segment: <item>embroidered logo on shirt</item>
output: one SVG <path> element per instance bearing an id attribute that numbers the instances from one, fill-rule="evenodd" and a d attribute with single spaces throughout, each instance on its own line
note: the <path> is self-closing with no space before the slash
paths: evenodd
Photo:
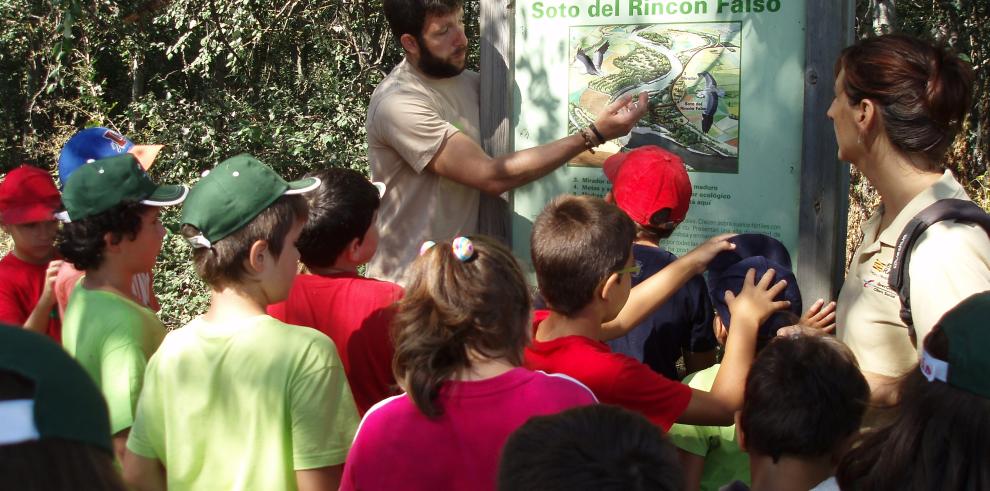
<path id="1" fill-rule="evenodd" d="M 876 258 L 871 268 L 872 278 L 867 278 L 863 283 L 864 289 L 869 289 L 886 297 L 891 298 L 898 298 L 897 293 L 889 287 L 888 280 L 890 269 L 890 265 Z"/>
<path id="2" fill-rule="evenodd" d="M 872 267 L 873 272 L 884 277 L 885 280 L 888 276 L 891 268 L 891 265 L 880 260 L 881 259 L 876 259 L 873 264 Z"/>

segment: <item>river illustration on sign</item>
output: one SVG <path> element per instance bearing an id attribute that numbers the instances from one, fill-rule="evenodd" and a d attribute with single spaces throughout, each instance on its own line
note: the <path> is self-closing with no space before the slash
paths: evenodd
<path id="1" fill-rule="evenodd" d="M 571 161 L 570 165 L 582 166 L 599 165 L 611 153 L 647 145 L 658 145 L 681 156 L 690 170 L 698 172 L 738 173 L 738 158 L 740 95 L 741 23 L 737 22 L 590 26 L 570 27 L 570 53 L 568 111 L 569 126 L 572 133 L 587 126 L 606 105 L 623 95 L 647 91 L 649 95 L 649 111 L 628 136 L 602 146 L 595 154 L 586 152 Z"/>

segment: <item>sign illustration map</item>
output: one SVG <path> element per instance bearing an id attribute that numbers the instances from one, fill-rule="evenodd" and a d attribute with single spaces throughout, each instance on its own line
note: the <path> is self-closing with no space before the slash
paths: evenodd
<path id="1" fill-rule="evenodd" d="M 658 145 L 681 156 L 690 170 L 697 172 L 738 173 L 741 70 L 741 22 L 705 22 L 703 23 L 578 26 L 570 26 L 570 56 L 568 98 L 568 122 L 571 133 L 587 126 L 604 107 L 622 95 L 648 91 L 650 110 L 629 135 L 595 155 L 584 153 L 571 161 L 573 166 L 598 165 L 611 153 L 644 145 Z"/>

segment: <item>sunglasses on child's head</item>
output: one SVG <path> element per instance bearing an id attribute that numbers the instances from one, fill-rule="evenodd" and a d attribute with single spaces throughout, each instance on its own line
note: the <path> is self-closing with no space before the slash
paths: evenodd
<path id="1" fill-rule="evenodd" d="M 620 275 L 626 273 L 631 273 L 635 276 L 639 274 L 641 270 L 642 265 L 638 262 L 632 266 L 613 271 L 613 273 Z"/>

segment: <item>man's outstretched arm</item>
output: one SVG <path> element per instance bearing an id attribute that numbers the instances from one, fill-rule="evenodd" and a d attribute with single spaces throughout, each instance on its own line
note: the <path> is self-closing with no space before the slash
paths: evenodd
<path id="1" fill-rule="evenodd" d="M 581 134 L 576 134 L 536 147 L 493 158 L 487 155 L 475 141 L 461 133 L 455 133 L 447 139 L 436 153 L 426 169 L 453 181 L 478 189 L 488 194 L 497 195 L 536 180 L 557 168 L 586 149 L 585 141 Z M 621 97 L 605 108 L 595 121 L 595 126 L 607 141 L 628 134 L 647 109 L 647 94 L 643 91 L 635 101 L 630 95 Z"/>

